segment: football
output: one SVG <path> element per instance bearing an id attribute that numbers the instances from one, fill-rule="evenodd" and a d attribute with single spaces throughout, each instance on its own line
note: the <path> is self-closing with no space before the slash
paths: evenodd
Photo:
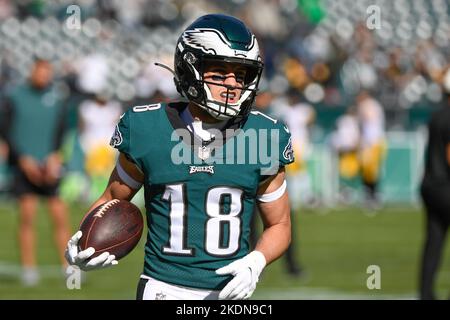
<path id="1" fill-rule="evenodd" d="M 143 230 L 143 219 L 139 208 L 130 202 L 122 200 L 115 199 L 100 205 L 87 214 L 81 223 L 80 228 L 83 234 L 79 242 L 79 249 L 82 250 L 92 247 L 97 251 L 90 258 L 95 257 L 106 251 L 116 256 L 116 260 L 121 259 L 133 250 L 140 240 Z"/>

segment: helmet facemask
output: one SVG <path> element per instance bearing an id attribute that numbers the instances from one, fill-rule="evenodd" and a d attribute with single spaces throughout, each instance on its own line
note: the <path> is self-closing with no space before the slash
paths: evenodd
<path id="1" fill-rule="evenodd" d="M 202 101 L 195 101 L 196 104 L 207 111 L 210 115 L 219 120 L 225 120 L 248 115 L 252 104 L 257 93 L 257 89 L 262 69 L 259 65 L 246 62 L 242 62 L 242 59 L 220 58 L 214 57 L 213 59 L 207 58 L 203 59 L 202 69 L 199 73 L 201 78 L 198 84 L 201 85 L 203 90 Z M 233 87 L 222 82 L 209 79 L 205 79 L 204 75 L 208 69 L 207 66 L 212 66 L 224 64 L 225 63 L 230 63 L 245 70 L 245 74 L 241 75 L 242 79 L 240 84 L 239 78 L 239 74 L 235 74 L 237 84 Z M 225 100 L 214 98 L 212 90 L 220 89 L 225 96 Z M 238 94 L 238 98 L 229 98 L 234 94 Z M 234 100 L 233 102 L 229 100 Z"/>
<path id="2" fill-rule="evenodd" d="M 255 99 L 259 82 L 263 67 L 262 62 L 241 58 L 200 54 L 195 55 L 189 51 L 185 51 L 182 55 L 181 62 L 182 66 L 176 66 L 179 77 L 178 90 L 190 100 L 201 108 L 205 110 L 213 117 L 219 120 L 225 120 L 233 118 L 238 118 L 247 116 Z M 221 84 L 204 78 L 205 71 L 207 70 L 207 66 L 225 64 L 230 63 L 245 69 L 245 76 L 242 86 L 236 87 L 232 87 L 225 84 Z M 226 91 L 226 101 L 214 99 L 209 86 L 223 87 Z M 240 90 L 240 98 L 234 103 L 229 102 L 229 93 L 235 89 Z"/>

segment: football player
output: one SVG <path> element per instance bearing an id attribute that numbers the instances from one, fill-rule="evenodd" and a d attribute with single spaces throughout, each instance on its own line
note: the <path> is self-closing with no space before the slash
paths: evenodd
<path id="1" fill-rule="evenodd" d="M 359 156 L 361 175 L 365 190 L 366 196 L 365 203 L 369 210 L 376 210 L 380 208 L 381 204 L 378 193 L 382 163 L 386 156 L 387 146 L 385 134 L 385 116 L 383 106 L 367 91 L 363 90 L 358 95 L 356 99 L 357 104 L 357 114 L 361 129 L 360 138 L 360 145 Z"/>
<path id="2" fill-rule="evenodd" d="M 290 211 L 285 179 L 284 166 L 294 161 L 289 131 L 282 123 L 252 109 L 263 67 L 256 38 L 243 22 L 233 17 L 219 14 L 201 16 L 183 32 L 176 45 L 174 79 L 178 90 L 189 101 L 133 107 L 122 116 L 110 144 L 121 152 L 104 194 L 92 205 L 91 209 L 111 199 L 130 200 L 143 185 L 145 191 L 146 211 L 148 230 L 144 266 L 137 292 L 137 299 L 247 299 L 252 295 L 264 267 L 282 255 L 290 243 L 291 232 Z M 96 251 L 92 248 L 79 252 L 76 246 L 82 234 L 79 230 L 68 243 L 67 260 L 85 270 L 107 267 L 118 263 L 113 256 L 106 252 L 92 259 L 88 258 Z M 264 223 L 264 230 L 254 251 L 249 252 L 250 221 L 256 203 Z M 270 154 L 269 160 L 262 155 L 264 150 Z"/>
<path id="3" fill-rule="evenodd" d="M 65 110 L 61 93 L 53 83 L 54 67 L 50 61 L 37 58 L 32 65 L 29 80 L 22 84 L 10 88 L 2 101 L 0 120 L 0 136 L 7 143 L 9 163 L 14 174 L 12 181 L 12 191 L 18 202 L 19 213 L 18 236 L 22 269 L 21 280 L 24 286 L 37 286 L 41 278 L 36 257 L 36 233 L 40 230 L 36 228 L 36 219 L 40 198 L 45 199 L 54 225 L 54 237 L 62 268 L 67 267 L 64 253 L 67 241 L 70 237 L 69 216 L 65 203 L 59 195 L 59 187 L 63 172 L 63 160 L 59 152 L 65 131 Z"/>

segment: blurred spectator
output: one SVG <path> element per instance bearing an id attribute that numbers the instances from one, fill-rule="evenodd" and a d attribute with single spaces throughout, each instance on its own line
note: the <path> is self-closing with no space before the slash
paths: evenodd
<path id="1" fill-rule="evenodd" d="M 173 75 L 165 69 L 154 64 L 153 58 L 149 63 L 142 68 L 134 84 L 136 91 L 135 105 L 140 105 L 147 104 L 158 101 L 166 101 L 171 98 L 176 97 L 178 94 L 174 85 Z M 168 66 L 173 65 L 173 58 L 166 55 L 161 55 L 158 61 Z"/>
<path id="2" fill-rule="evenodd" d="M 306 69 L 305 65 L 300 61 L 296 59 L 291 58 L 287 58 L 285 61 L 283 66 L 286 77 L 292 87 L 298 90 L 303 90 L 311 80 Z"/>
<path id="3" fill-rule="evenodd" d="M 262 1 L 250 0 L 246 4 L 244 10 L 247 19 L 246 20 L 249 24 L 250 28 L 257 34 L 261 35 L 261 38 L 271 37 L 275 38 L 281 35 L 285 35 L 288 31 L 286 24 L 287 21 L 284 20 L 279 9 L 280 5 L 277 0 Z M 266 22 L 270 21 L 270 23 Z"/>
<path id="4" fill-rule="evenodd" d="M 379 207 L 380 201 L 378 194 L 379 182 L 381 166 L 385 153 L 386 148 L 385 133 L 385 117 L 383 108 L 377 100 L 370 95 L 368 91 L 362 91 L 357 97 L 356 102 L 357 110 L 357 114 L 361 129 L 360 152 L 361 174 L 366 193 L 366 204 L 368 208 L 375 209 Z"/>
<path id="5" fill-rule="evenodd" d="M 428 143 L 425 160 L 425 171 L 421 186 L 421 194 L 426 212 L 425 238 L 422 256 L 420 276 L 420 299 L 431 300 L 437 298 L 434 289 L 434 285 L 442 254 L 448 228 L 450 224 L 450 109 L 450 68 L 449 68 L 444 79 L 444 86 L 446 94 L 446 101 L 443 107 L 434 113 L 429 123 L 428 130 L 429 134 Z"/>
<path id="6" fill-rule="evenodd" d="M 415 55 L 415 67 L 418 72 L 426 76 L 430 79 L 437 80 L 443 69 L 446 63 L 445 59 L 443 55 L 436 47 L 431 41 L 424 41 L 419 43 Z"/>
<path id="7" fill-rule="evenodd" d="M 107 80 L 109 73 L 109 69 L 106 58 L 100 54 L 92 54 L 82 58 L 76 65 L 77 76 L 77 84 L 79 89 L 83 92 L 87 94 L 95 94 L 99 93 L 106 88 L 107 84 Z"/>
<path id="8" fill-rule="evenodd" d="M 13 5 L 11 0 L 0 0 L 0 21 L 5 19 L 11 16 L 15 13 L 15 9 Z"/>
<path id="9" fill-rule="evenodd" d="M 116 16 L 119 22 L 124 25 L 128 27 L 134 27 L 140 24 L 146 11 L 145 7 L 147 4 L 145 0 L 140 0 L 118 1 L 113 1 L 116 11 Z"/>
<path id="10" fill-rule="evenodd" d="M 65 266 L 64 251 L 70 235 L 67 208 L 58 195 L 58 188 L 62 173 L 62 160 L 58 150 L 61 144 L 63 133 L 63 108 L 58 91 L 52 86 L 53 68 L 49 61 L 37 60 L 33 65 L 29 82 L 14 88 L 7 95 L 7 101 L 3 107 L 4 117 L 1 125 L 2 135 L 8 144 L 10 163 L 15 169 L 13 192 L 18 197 L 20 218 L 19 227 L 19 235 L 21 262 L 23 267 L 22 282 L 29 286 L 38 284 L 39 274 L 37 268 L 35 249 L 36 241 L 34 226 L 39 196 L 45 197 L 54 223 L 54 234 L 61 264 Z"/>

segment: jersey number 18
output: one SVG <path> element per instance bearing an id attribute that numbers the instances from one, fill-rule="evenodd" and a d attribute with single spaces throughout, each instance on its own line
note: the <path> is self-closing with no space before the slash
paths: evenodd
<path id="1" fill-rule="evenodd" d="M 205 249 L 208 254 L 216 256 L 224 256 L 234 254 L 239 248 L 239 241 L 241 234 L 241 226 L 242 200 L 243 190 L 229 187 L 216 187 L 208 190 L 206 197 L 206 210 L 207 218 L 205 232 Z M 167 185 L 162 199 L 169 202 L 170 210 L 169 214 L 170 218 L 170 230 L 169 241 L 162 249 L 164 253 L 179 255 L 193 255 L 193 249 L 187 247 L 187 214 L 187 194 L 184 184 L 175 184 L 171 185 Z M 224 197 L 229 197 L 229 212 L 225 215 L 223 207 Z M 228 224 L 228 240 L 224 246 L 224 224 Z"/>

